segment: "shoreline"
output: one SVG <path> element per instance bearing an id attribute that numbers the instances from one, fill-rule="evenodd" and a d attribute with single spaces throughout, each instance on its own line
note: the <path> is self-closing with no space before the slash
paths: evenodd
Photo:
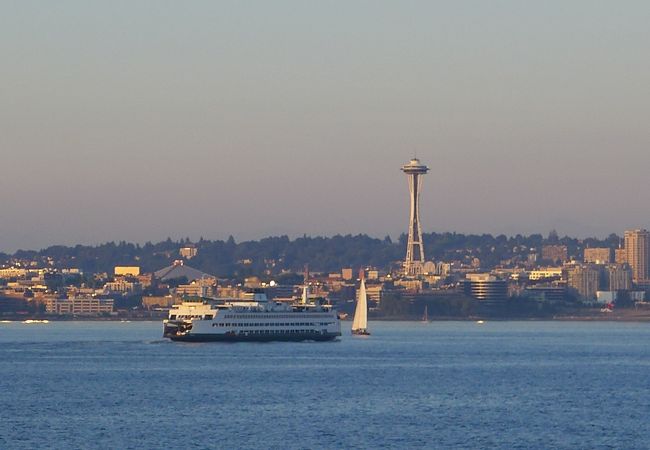
<path id="1" fill-rule="evenodd" d="M 650 322 L 650 311 L 644 310 L 622 310 L 609 313 L 589 311 L 581 312 L 576 311 L 546 316 L 501 316 L 479 315 L 463 317 L 453 316 L 431 316 L 427 322 L 447 322 L 456 321 L 460 322 L 493 321 L 504 322 L 513 321 L 546 321 L 569 322 Z M 103 317 L 81 316 L 70 317 L 62 316 L 32 315 L 15 316 L 0 317 L 0 323 L 21 323 L 29 320 L 55 322 L 161 322 L 167 317 Z M 405 322 L 426 323 L 419 318 L 408 316 L 394 316 L 374 317 L 370 316 L 369 321 L 390 322 Z M 341 319 L 343 323 L 352 322 L 351 318 Z"/>

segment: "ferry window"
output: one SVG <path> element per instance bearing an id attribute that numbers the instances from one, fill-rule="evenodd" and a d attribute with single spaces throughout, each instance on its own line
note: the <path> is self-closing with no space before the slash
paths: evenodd
<path id="1" fill-rule="evenodd" d="M 205 320 L 212 320 L 213 318 L 213 316 L 211 315 L 205 315 Z"/>
<path id="2" fill-rule="evenodd" d="M 170 318 L 170 320 L 176 320 L 176 315 L 171 315 Z"/>

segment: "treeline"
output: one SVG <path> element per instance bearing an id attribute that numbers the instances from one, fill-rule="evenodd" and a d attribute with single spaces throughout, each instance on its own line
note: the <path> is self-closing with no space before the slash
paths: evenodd
<path id="1" fill-rule="evenodd" d="M 361 235 L 338 235 L 330 237 L 303 237 L 292 239 L 286 236 L 270 237 L 255 241 L 236 242 L 232 237 L 226 240 L 200 240 L 194 243 L 199 253 L 188 264 L 206 272 L 223 277 L 240 277 L 252 275 L 279 274 L 284 270 L 299 271 L 307 264 L 312 271 L 331 272 L 346 267 L 372 266 L 387 269 L 396 264 L 404 257 L 407 237 L 403 235 L 395 242 L 388 236 L 382 239 Z M 505 260 L 519 257 L 525 258 L 529 251 L 539 251 L 544 244 L 566 244 L 570 255 L 581 257 L 582 248 L 604 246 L 615 248 L 621 239 L 615 233 L 603 240 L 592 238 L 583 240 L 567 237 L 560 238 L 552 231 L 546 238 L 539 234 L 510 236 L 485 234 L 479 235 L 468 235 L 457 233 L 429 233 L 423 235 L 427 260 L 442 261 L 471 261 L 474 257 L 480 260 L 482 268 L 488 269 Z M 0 255 L 0 261 L 7 265 L 13 259 L 43 263 L 51 260 L 56 268 L 76 267 L 87 273 L 104 272 L 110 273 L 115 265 L 137 265 L 147 272 L 154 271 L 166 266 L 179 257 L 179 248 L 190 243 L 188 238 L 175 241 L 168 239 L 161 242 L 142 245 L 124 242 L 110 242 L 95 246 L 54 246 L 38 251 L 19 251 L 12 255 Z"/>

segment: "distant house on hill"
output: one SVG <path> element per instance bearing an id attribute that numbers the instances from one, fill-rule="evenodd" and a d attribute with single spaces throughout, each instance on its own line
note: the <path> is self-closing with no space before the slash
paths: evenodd
<path id="1" fill-rule="evenodd" d="M 184 264 L 183 260 L 176 260 L 172 265 L 155 272 L 155 278 L 163 281 L 184 278 L 189 282 L 196 280 L 207 279 L 217 280 L 215 276 L 208 274 Z"/>

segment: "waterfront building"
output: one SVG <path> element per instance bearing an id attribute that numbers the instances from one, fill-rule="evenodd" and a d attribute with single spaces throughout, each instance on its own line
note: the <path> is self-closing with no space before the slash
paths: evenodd
<path id="1" fill-rule="evenodd" d="M 103 313 L 108 314 L 113 313 L 114 299 L 101 299 L 89 297 L 77 297 L 64 299 L 49 298 L 45 300 L 46 312 L 53 314 L 64 315 L 98 315 Z"/>
<path id="2" fill-rule="evenodd" d="M 566 301 L 566 288 L 563 286 L 530 286 L 525 288 L 524 292 L 524 296 L 532 300 L 535 300 L 540 302 L 559 303 Z"/>
<path id="3" fill-rule="evenodd" d="M 611 248 L 584 248 L 584 263 L 603 264 L 609 264 L 611 261 Z"/>
<path id="4" fill-rule="evenodd" d="M 602 305 L 605 305 L 615 303 L 617 299 L 618 295 L 617 291 L 597 291 L 596 296 L 596 302 Z"/>
<path id="5" fill-rule="evenodd" d="M 477 300 L 482 304 L 489 306 L 494 306 L 504 304 L 508 297 L 508 288 L 507 281 L 499 279 L 493 275 L 481 273 L 483 274 L 467 274 L 466 278 L 463 282 L 463 289 L 465 294 Z"/>
<path id="6" fill-rule="evenodd" d="M 628 230 L 624 233 L 626 261 L 632 269 L 634 283 L 649 279 L 649 274 L 650 238 L 650 233 L 644 229 L 637 229 L 635 230 Z"/>
<path id="7" fill-rule="evenodd" d="M 599 288 L 600 278 L 600 271 L 596 268 L 590 265 L 575 265 L 567 270 L 568 286 L 584 299 L 592 300 L 594 299 Z"/>
<path id="8" fill-rule="evenodd" d="M 568 250 L 566 245 L 546 245 L 542 247 L 542 259 L 548 261 L 555 263 L 559 263 L 564 262 L 568 260 Z"/>
<path id="9" fill-rule="evenodd" d="M 410 195 L 410 214 L 406 256 L 404 264 L 404 271 L 406 276 L 417 276 L 422 274 L 423 267 L 425 260 L 424 249 L 422 239 L 422 231 L 420 222 L 419 211 L 420 194 L 422 182 L 422 175 L 424 175 L 430 170 L 426 165 L 422 165 L 418 159 L 414 158 L 400 169 L 407 175 Z"/>

